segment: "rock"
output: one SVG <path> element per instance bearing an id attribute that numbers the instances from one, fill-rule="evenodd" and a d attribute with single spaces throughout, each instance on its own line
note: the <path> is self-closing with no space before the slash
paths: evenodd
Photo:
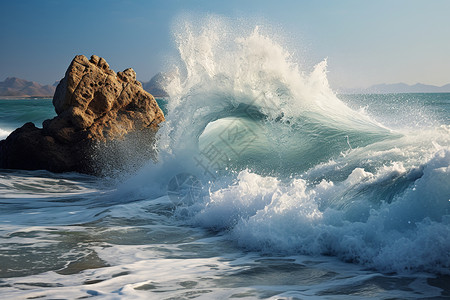
<path id="1" fill-rule="evenodd" d="M 45 169 L 54 172 L 77 171 L 85 173 L 94 173 L 89 171 L 89 168 L 84 167 L 82 163 L 85 159 L 80 160 L 80 155 L 83 150 L 80 143 L 73 145 L 58 142 L 54 137 L 44 134 L 43 130 L 36 127 L 30 122 L 17 129 L 8 136 L 6 140 L 0 141 L 0 166 L 3 168 L 31 170 Z"/>
<path id="2" fill-rule="evenodd" d="M 73 60 L 67 70 L 65 76 L 58 84 L 53 99 L 53 103 L 57 116 L 53 119 L 44 121 L 42 129 L 36 128 L 33 123 L 28 123 L 11 133 L 6 140 L 0 142 L 0 168 L 25 169 L 29 170 L 44 169 L 55 172 L 75 171 L 84 173 L 99 174 L 98 165 L 94 160 L 99 157 L 98 153 L 93 153 L 94 149 L 106 149 L 105 145 L 112 141 L 123 140 L 130 133 L 137 137 L 141 131 L 145 137 L 154 136 L 159 124 L 164 121 L 164 115 L 153 96 L 144 90 L 140 82 L 136 80 L 136 72 L 130 68 L 116 74 L 104 59 L 94 55 L 88 60 L 84 55 L 78 55 Z"/>

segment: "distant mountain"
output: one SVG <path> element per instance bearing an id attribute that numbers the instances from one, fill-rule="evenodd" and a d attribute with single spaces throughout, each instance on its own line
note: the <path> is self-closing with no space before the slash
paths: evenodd
<path id="1" fill-rule="evenodd" d="M 0 82 L 0 96 L 19 97 L 46 97 L 44 96 L 52 97 L 59 82 L 58 80 L 52 85 L 41 85 L 38 83 L 14 77 L 8 77 L 2 82 Z M 152 77 L 149 82 L 142 82 L 143 88 L 154 96 L 165 97 L 168 95 L 164 88 L 165 84 L 174 77 L 174 73 L 161 73 L 161 72 Z"/>
<path id="2" fill-rule="evenodd" d="M 377 84 L 365 89 L 343 89 L 340 93 L 346 93 L 377 94 L 400 93 L 450 93 L 450 84 L 448 84 L 441 86 L 428 85 L 419 83 L 413 85 L 409 85 L 404 83 L 397 83 L 395 84 Z"/>
<path id="3" fill-rule="evenodd" d="M 160 72 L 153 77 L 152 77 L 150 81 L 146 82 L 142 82 L 143 88 L 147 91 L 154 96 L 167 97 L 168 95 L 164 88 L 167 82 L 173 79 L 175 75 L 175 73 L 164 73 Z"/>
<path id="4" fill-rule="evenodd" d="M 14 77 L 8 77 L 2 82 L 0 82 L 0 96 L 36 96 L 40 97 L 47 96 L 53 96 L 56 87 L 49 85 L 41 85 L 35 82 L 22 79 Z"/>

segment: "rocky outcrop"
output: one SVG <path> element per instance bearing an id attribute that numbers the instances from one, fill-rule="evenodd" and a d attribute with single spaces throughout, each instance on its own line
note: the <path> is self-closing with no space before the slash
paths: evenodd
<path id="1" fill-rule="evenodd" d="M 74 58 L 64 77 L 57 86 L 53 99 L 53 103 L 57 116 L 53 119 L 44 121 L 42 129 L 36 128 L 33 123 L 28 123 L 11 133 L 6 140 L 0 142 L 0 168 L 23 169 L 31 170 L 38 169 L 44 169 L 55 172 L 75 171 L 84 173 L 99 174 L 98 163 L 95 161 L 99 156 L 95 149 L 105 149 L 104 145 L 114 141 L 124 139 L 131 133 L 136 134 L 142 132 L 145 137 L 152 136 L 157 129 L 159 124 L 164 120 L 164 116 L 154 97 L 144 90 L 140 82 L 136 80 L 136 73 L 130 68 L 116 74 L 104 59 L 94 55 L 89 61 L 85 56 L 79 55 Z"/>

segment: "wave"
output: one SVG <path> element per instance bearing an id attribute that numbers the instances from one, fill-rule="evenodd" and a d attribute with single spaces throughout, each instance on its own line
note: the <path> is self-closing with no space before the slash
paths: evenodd
<path id="1" fill-rule="evenodd" d="M 420 270 L 447 273 L 450 265 L 450 239 L 448 203 L 450 192 L 448 183 L 450 158 L 450 150 L 439 150 L 430 161 L 416 169 L 407 169 L 400 163 L 381 167 L 374 172 L 368 172 L 361 168 L 355 168 L 344 181 L 330 181 L 325 179 L 315 184 L 308 180 L 297 178 L 285 184 L 279 178 L 263 176 L 247 171 L 240 172 L 235 183 L 212 192 L 209 198 L 195 214 L 193 223 L 212 229 L 229 231 L 232 238 L 243 247 L 268 253 L 295 254 L 334 255 L 346 261 L 361 263 L 382 271 L 393 272 L 403 272 L 411 270 Z"/>
<path id="2" fill-rule="evenodd" d="M 244 248 L 272 253 L 297 253 L 317 255 L 332 255 L 384 271 L 426 271 L 447 273 L 450 266 L 450 235 L 448 210 L 450 150 L 449 127 L 444 125 L 437 128 L 415 128 L 413 132 L 406 130 L 392 130 L 374 120 L 364 112 L 351 109 L 335 95 L 328 85 L 325 60 L 317 64 L 311 72 L 304 72 L 291 54 L 260 27 L 232 26 L 224 19 L 210 17 L 197 26 L 188 21 L 180 22 L 175 37 L 180 55 L 180 63 L 175 69 L 176 77 L 165 87 L 170 96 L 166 121 L 158 133 L 159 160 L 157 164 L 150 163 L 118 187 L 118 197 L 153 198 L 168 194 L 177 206 L 175 214 L 190 224 L 227 232 L 230 238 Z"/>

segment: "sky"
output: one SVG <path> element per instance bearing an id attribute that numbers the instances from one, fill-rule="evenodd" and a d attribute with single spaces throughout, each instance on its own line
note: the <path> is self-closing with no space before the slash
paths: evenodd
<path id="1" fill-rule="evenodd" d="M 34 81 L 43 84 L 52 84 L 63 77 L 66 69 L 75 55 L 83 54 L 89 57 L 94 54 L 105 58 L 113 70 L 118 71 L 131 67 L 136 71 L 139 80 L 147 81 L 158 72 L 165 70 L 172 57 L 177 55 L 172 34 L 175 25 L 180 17 L 187 14 L 199 18 L 212 14 L 231 19 L 245 19 L 258 25 L 273 26 L 286 41 L 288 49 L 298 53 L 300 61 L 306 70 L 324 59 L 328 59 L 328 76 L 331 87 L 337 89 L 368 87 L 374 84 L 404 82 L 410 84 L 421 83 L 439 85 L 450 83 L 450 0 L 314 0 L 279 0 L 275 1 L 237 0 L 218 1 L 210 0 L 53 0 L 0 0 L 0 81 L 12 76 Z"/>

